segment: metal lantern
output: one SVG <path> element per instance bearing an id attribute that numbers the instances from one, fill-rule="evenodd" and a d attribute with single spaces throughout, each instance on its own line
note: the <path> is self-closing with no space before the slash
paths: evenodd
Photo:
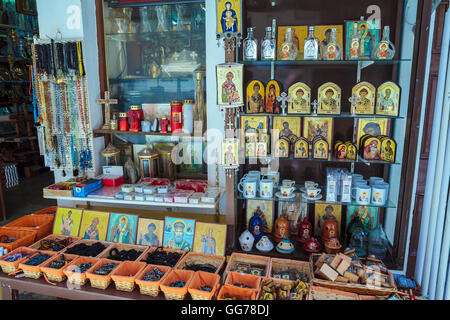
<path id="1" fill-rule="evenodd" d="M 160 160 L 158 152 L 154 151 L 150 144 L 148 142 L 147 145 L 142 151 L 141 150 L 138 154 L 141 178 L 155 178 L 159 177 Z"/>
<path id="2" fill-rule="evenodd" d="M 175 166 L 173 162 L 172 161 L 172 151 L 173 147 L 167 146 L 162 147 L 158 148 L 158 152 L 161 160 L 161 165 L 160 169 L 162 178 L 167 178 L 170 180 L 174 180 L 175 174 Z"/>
<path id="3" fill-rule="evenodd" d="M 119 165 L 118 158 L 120 151 L 110 143 L 107 148 L 102 151 L 101 154 L 105 159 L 106 161 L 106 165 L 109 166 L 117 166 Z"/>

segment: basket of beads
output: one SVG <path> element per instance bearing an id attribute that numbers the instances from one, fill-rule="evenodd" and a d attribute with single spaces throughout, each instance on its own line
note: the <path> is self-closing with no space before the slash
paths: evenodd
<path id="1" fill-rule="evenodd" d="M 67 277 L 69 283 L 77 285 L 85 285 L 88 280 L 86 274 L 89 269 L 99 261 L 99 258 L 83 257 L 78 257 L 66 266 L 66 267 L 63 271 Z"/>
<path id="2" fill-rule="evenodd" d="M 192 280 L 188 287 L 188 291 L 190 294 L 193 300 L 212 300 L 216 294 L 219 288 L 220 284 L 220 276 L 216 274 L 201 271 L 197 271 L 194 275 Z"/>
<path id="3" fill-rule="evenodd" d="M 165 266 L 149 265 L 141 271 L 136 277 L 136 283 L 140 289 L 140 293 L 144 295 L 148 295 L 153 297 L 157 297 L 160 292 L 160 285 L 162 281 L 166 278 L 172 269 L 171 267 Z"/>
<path id="4" fill-rule="evenodd" d="M 22 230 L 17 229 L 13 228 L 0 227 L 0 247 L 10 252 L 19 247 L 27 247 L 33 243 L 36 235 L 36 231 Z"/>
<path id="5" fill-rule="evenodd" d="M 77 242 L 82 239 L 79 237 L 71 237 L 60 235 L 50 235 L 40 240 L 29 246 L 30 248 L 38 250 L 44 252 L 56 252 L 61 253 L 69 246 Z"/>
<path id="6" fill-rule="evenodd" d="M 46 278 L 51 281 L 60 282 L 64 281 L 67 278 L 63 271 L 66 266 L 72 261 L 79 257 L 75 255 L 63 254 L 59 254 L 48 260 L 41 266 L 41 270 Z"/>
<path id="7" fill-rule="evenodd" d="M 238 287 L 234 286 L 224 285 L 220 290 L 217 297 L 217 300 L 238 300 L 242 301 L 247 300 L 256 300 L 256 292 L 253 290 Z"/>
<path id="8" fill-rule="evenodd" d="M 33 231 L 37 233 L 33 241 L 36 241 L 45 237 L 51 233 L 53 227 L 54 215 L 26 215 L 9 223 L 5 227 L 15 228 L 19 230 L 24 230 Z"/>
<path id="9" fill-rule="evenodd" d="M 112 280 L 111 275 L 114 270 L 122 263 L 117 261 L 106 259 L 100 259 L 92 268 L 87 271 L 86 275 L 89 280 L 92 287 L 103 290 L 107 289 L 110 284 Z"/>
<path id="10" fill-rule="evenodd" d="M 225 273 L 228 274 L 228 272 L 239 272 L 239 273 L 255 275 L 264 278 L 268 277 L 268 271 L 270 264 L 270 257 L 248 254 L 233 252 L 228 263 L 226 268 Z"/>
<path id="11" fill-rule="evenodd" d="M 114 281 L 116 289 L 121 291 L 130 292 L 134 291 L 136 277 L 146 266 L 145 262 L 126 261 L 121 263 L 121 265 L 117 268 L 115 270 L 111 275 L 113 281 Z"/>
<path id="12" fill-rule="evenodd" d="M 311 274 L 310 263 L 305 261 L 299 261 L 286 259 L 272 258 L 269 268 L 268 274 L 268 278 L 274 280 L 280 279 L 285 281 L 287 285 L 294 284 L 298 280 L 307 283 L 311 281 Z"/>
<path id="13" fill-rule="evenodd" d="M 18 269 L 20 263 L 25 260 L 28 256 L 36 252 L 37 251 L 26 247 L 19 247 L 8 254 L 0 258 L 0 266 L 3 272 L 7 274 L 15 273 Z"/>
<path id="14" fill-rule="evenodd" d="M 172 270 L 166 278 L 161 282 L 160 287 L 164 294 L 167 300 L 184 300 L 188 292 L 188 288 L 193 277 L 195 273 L 194 271 L 186 270 Z"/>
<path id="15" fill-rule="evenodd" d="M 94 257 L 99 258 L 103 254 L 105 250 L 106 250 L 113 245 L 108 242 L 84 239 L 72 244 L 65 249 L 64 253 L 70 254 L 74 254 L 79 256 L 88 257 Z"/>
<path id="16" fill-rule="evenodd" d="M 106 259 L 118 261 L 139 261 L 143 256 L 148 249 L 148 247 L 144 246 L 128 244 L 114 244 L 111 246 L 101 254 L 97 257 L 101 259 Z"/>
<path id="17" fill-rule="evenodd" d="M 31 255 L 19 264 L 18 270 L 22 270 L 25 276 L 25 277 L 29 278 L 38 279 L 42 276 L 42 272 L 40 268 L 44 263 L 51 258 L 57 254 L 55 253 L 45 253 L 37 251 Z"/>
<path id="18" fill-rule="evenodd" d="M 261 288 L 257 296 L 257 300 L 293 300 L 297 301 L 302 300 L 306 300 L 308 292 L 308 284 L 298 279 L 295 282 L 281 279 L 264 279 L 261 283 Z"/>
<path id="19" fill-rule="evenodd" d="M 258 276 L 247 274 L 243 274 L 236 272 L 229 272 L 227 276 L 224 284 L 248 289 L 253 290 L 257 293 L 261 285 L 262 278 Z"/>
<path id="20" fill-rule="evenodd" d="M 159 247 L 150 247 L 144 254 L 140 261 L 145 262 L 150 265 L 165 266 L 169 267 L 174 268 L 186 253 L 185 251 L 165 248 Z"/>
<path id="21" fill-rule="evenodd" d="M 225 257 L 223 256 L 207 255 L 193 252 L 189 252 L 181 259 L 174 269 L 186 270 L 190 270 L 195 272 L 202 271 L 211 273 L 218 274 L 225 262 Z"/>

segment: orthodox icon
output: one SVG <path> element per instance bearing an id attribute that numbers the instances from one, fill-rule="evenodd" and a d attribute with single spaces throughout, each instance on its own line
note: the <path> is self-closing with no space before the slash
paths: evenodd
<path id="1" fill-rule="evenodd" d="M 246 143 L 245 149 L 246 153 L 246 157 L 256 157 L 256 143 Z"/>
<path id="2" fill-rule="evenodd" d="M 385 82 L 379 87 L 377 91 L 377 95 L 376 114 L 392 116 L 398 117 L 399 113 L 400 93 L 400 87 L 392 82 Z"/>
<path id="3" fill-rule="evenodd" d="M 241 19 L 242 5 L 240 0 L 217 0 L 217 33 L 225 33 L 229 32 L 233 33 L 237 33 L 241 32 Z"/>
<path id="4" fill-rule="evenodd" d="M 321 201 L 317 201 L 315 205 L 315 220 L 314 235 L 319 236 L 322 232 L 322 228 L 324 223 L 331 217 L 337 222 L 338 226 L 337 230 L 341 230 L 341 225 L 342 205 L 333 205 L 325 203 L 321 203 Z"/>
<path id="5" fill-rule="evenodd" d="M 365 139 L 363 146 L 364 149 L 363 154 L 363 158 L 366 160 L 380 160 L 380 156 L 381 144 L 378 138 L 372 137 L 368 137 L 370 138 Z"/>
<path id="6" fill-rule="evenodd" d="M 360 144 L 360 140 L 362 136 L 367 134 L 372 136 L 377 137 L 381 135 L 389 135 L 390 125 L 390 119 L 358 119 L 357 122 L 356 138 L 355 140 L 358 148 Z"/>
<path id="7" fill-rule="evenodd" d="M 249 134 L 253 134 L 257 136 L 261 134 L 267 134 L 268 130 L 268 118 L 265 116 L 240 116 L 240 135 L 241 147 L 243 148 Z"/>
<path id="8" fill-rule="evenodd" d="M 127 215 L 123 214 L 111 213 L 110 218 L 109 224 L 107 241 L 111 242 L 127 244 L 135 244 L 137 226 L 138 216 L 136 215 Z"/>
<path id="9" fill-rule="evenodd" d="M 313 155 L 314 159 L 328 159 L 329 157 L 329 147 L 327 141 L 323 139 L 318 139 L 313 142 Z"/>
<path id="10" fill-rule="evenodd" d="M 347 145 L 341 142 L 340 142 L 336 144 L 335 149 L 335 155 L 336 159 L 346 159 L 347 157 Z"/>
<path id="11" fill-rule="evenodd" d="M 331 33 L 333 28 L 336 29 L 336 40 L 342 49 L 343 47 L 343 26 L 341 25 L 322 25 L 320 26 L 315 26 L 315 36 L 319 39 L 320 43 L 320 46 L 321 50 L 325 50 L 324 49 L 328 44 L 331 40 Z"/>
<path id="12" fill-rule="evenodd" d="M 285 158 L 289 157 L 289 141 L 287 138 L 283 137 L 281 137 L 276 143 L 274 147 L 275 153 L 275 157 L 278 158 Z"/>
<path id="13" fill-rule="evenodd" d="M 345 21 L 346 45 L 345 56 L 347 60 L 349 55 L 349 50 L 351 49 L 350 40 L 352 36 L 353 32 L 353 27 L 356 22 L 357 28 L 360 41 L 360 59 L 370 59 L 372 52 L 378 43 L 380 38 L 380 22 L 376 20 L 372 21 L 364 21 L 361 20 L 357 21 Z"/>
<path id="14" fill-rule="evenodd" d="M 277 49 L 278 55 L 278 60 L 282 60 L 282 57 L 280 56 L 281 48 L 285 40 L 286 34 L 286 29 L 291 28 L 292 37 L 292 41 L 296 47 L 298 52 L 296 60 L 300 60 L 303 59 L 304 53 L 304 41 L 307 37 L 308 31 L 308 26 L 279 26 L 278 29 Z"/>
<path id="15" fill-rule="evenodd" d="M 366 232 L 372 231 L 377 227 L 378 215 L 379 208 L 375 207 L 361 206 L 357 206 L 349 205 L 347 210 L 346 229 L 349 230 L 351 226 L 355 221 L 355 219 L 360 219 L 363 225 Z"/>
<path id="16" fill-rule="evenodd" d="M 290 102 L 288 106 L 288 114 L 311 114 L 311 90 L 309 86 L 302 82 L 298 82 L 293 85 L 289 88 L 289 92 Z"/>
<path id="17" fill-rule="evenodd" d="M 191 251 L 193 247 L 194 235 L 195 229 L 195 225 L 196 221 L 194 220 L 166 217 L 165 221 L 164 234 L 164 248 L 174 249 L 179 250 L 187 251 Z"/>
<path id="18" fill-rule="evenodd" d="M 144 245 L 154 247 L 159 247 L 162 245 L 164 226 L 164 220 L 159 220 L 143 218 L 139 218 L 137 232 L 137 236 L 136 245 Z"/>
<path id="19" fill-rule="evenodd" d="M 395 141 L 393 139 L 386 137 L 382 138 L 381 139 L 381 157 L 380 155 L 381 160 L 389 162 L 395 162 L 396 149 L 397 145 Z"/>
<path id="20" fill-rule="evenodd" d="M 273 215 L 274 211 L 273 203 L 275 202 L 268 200 L 247 200 L 247 229 L 250 220 L 256 212 L 262 221 L 263 227 L 263 233 L 271 233 L 273 225 Z"/>
<path id="21" fill-rule="evenodd" d="M 273 113 L 277 114 L 281 113 L 280 102 L 276 99 L 280 96 L 281 90 L 281 86 L 276 80 L 272 80 L 267 84 L 266 89 L 266 107 L 265 112 L 268 113 Z"/>
<path id="22" fill-rule="evenodd" d="M 267 151 L 267 142 L 260 142 L 256 143 L 256 156 L 259 157 L 267 157 L 268 152 Z"/>
<path id="23" fill-rule="evenodd" d="M 58 235 L 77 237 L 79 233 L 80 226 L 82 218 L 83 211 L 78 209 L 62 208 L 58 208 L 55 217 L 54 221 L 53 234 Z"/>
<path id="24" fill-rule="evenodd" d="M 218 96 L 218 105 L 243 105 L 243 65 L 241 64 L 232 63 L 230 64 L 221 64 L 216 67 L 217 74 Z"/>
<path id="25" fill-rule="evenodd" d="M 334 83 L 328 82 L 319 87 L 318 93 L 319 105 L 317 113 L 320 114 L 341 114 L 341 88 Z"/>
<path id="26" fill-rule="evenodd" d="M 246 110 L 246 114 L 261 113 L 265 112 L 265 90 L 264 85 L 261 81 L 255 80 L 251 81 L 247 87 L 246 93 L 247 95 Z"/>
<path id="27" fill-rule="evenodd" d="M 355 110 L 355 114 L 375 114 L 375 94 L 376 90 L 374 86 L 367 82 L 361 82 L 353 87 L 352 94 L 358 98 L 358 102 L 356 103 Z"/>
<path id="28" fill-rule="evenodd" d="M 84 210 L 81 222 L 79 237 L 86 239 L 96 240 L 101 241 L 106 241 L 107 236 L 110 213 L 104 212 L 100 212 L 90 211 Z"/>
<path id="29" fill-rule="evenodd" d="M 215 255 L 224 256 L 225 254 L 226 235 L 227 229 L 227 225 L 209 223 L 197 222 L 195 231 L 193 251 L 196 252 L 208 255 Z"/>
<path id="30" fill-rule="evenodd" d="M 303 137 L 305 137 L 308 141 L 312 142 L 316 136 L 321 136 L 327 140 L 329 146 L 333 145 L 332 144 L 333 134 L 333 122 L 334 124 L 333 118 L 311 117 L 305 117 L 304 120 L 303 133 Z"/>
<path id="31" fill-rule="evenodd" d="M 236 139 L 227 139 L 222 142 L 222 164 L 225 166 L 234 166 L 239 165 L 238 144 L 238 140 Z"/>
<path id="32" fill-rule="evenodd" d="M 349 142 L 347 144 L 346 142 L 347 149 L 346 158 L 349 160 L 356 160 L 357 150 L 356 146 L 353 144 Z"/>
<path id="33" fill-rule="evenodd" d="M 297 225 L 301 223 L 304 217 L 307 217 L 308 213 L 308 204 L 305 202 L 279 202 L 278 209 L 278 217 L 282 217 L 283 213 L 290 223 L 290 230 L 291 234 L 297 234 Z"/>
<path id="34" fill-rule="evenodd" d="M 273 118 L 273 136 L 276 137 L 288 137 L 292 135 L 293 134 L 298 137 L 301 136 L 301 118 L 299 117 L 286 117 L 278 116 Z"/>
<path id="35" fill-rule="evenodd" d="M 296 140 L 294 147 L 294 156 L 295 158 L 304 159 L 308 159 L 309 157 L 309 144 L 307 140 L 305 138 L 301 137 Z"/>

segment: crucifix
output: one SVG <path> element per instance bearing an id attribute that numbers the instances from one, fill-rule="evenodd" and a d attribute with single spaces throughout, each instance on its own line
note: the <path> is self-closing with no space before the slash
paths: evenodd
<path id="1" fill-rule="evenodd" d="M 282 115 L 286 115 L 287 102 L 288 104 L 291 100 L 287 93 L 283 92 L 280 96 L 276 98 L 277 101 L 281 103 Z"/>
<path id="2" fill-rule="evenodd" d="M 313 108 L 313 111 L 314 115 L 317 115 L 317 111 L 318 107 L 319 104 L 317 100 L 314 100 L 311 104 Z"/>
<path id="3" fill-rule="evenodd" d="M 97 103 L 101 105 L 105 105 L 105 123 L 102 129 L 105 130 L 110 130 L 111 126 L 110 121 L 111 123 L 111 112 L 110 105 L 118 104 L 118 100 L 116 99 L 110 99 L 110 93 L 111 92 L 107 91 L 105 93 L 105 98 L 103 99 L 99 99 L 98 98 Z"/>
<path id="4" fill-rule="evenodd" d="M 350 99 L 349 97 L 349 102 L 350 102 L 352 107 L 351 112 L 352 115 L 355 115 L 356 111 L 357 102 L 358 104 L 361 100 L 358 96 L 354 94 Z"/>

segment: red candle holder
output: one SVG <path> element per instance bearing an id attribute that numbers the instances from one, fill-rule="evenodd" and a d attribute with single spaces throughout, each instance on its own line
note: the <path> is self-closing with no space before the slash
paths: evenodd
<path id="1" fill-rule="evenodd" d="M 128 119 L 127 114 L 128 113 L 120 113 L 119 116 L 119 127 L 120 131 L 128 131 L 129 127 Z"/>
<path id="2" fill-rule="evenodd" d="M 170 123 L 170 122 L 167 118 L 166 116 L 163 116 L 160 121 L 161 129 L 161 133 L 168 133 L 168 127 Z"/>
<path id="3" fill-rule="evenodd" d="M 183 105 L 182 101 L 177 100 L 173 100 L 171 103 L 171 128 L 172 132 L 174 132 L 181 131 L 183 127 Z"/>
<path id="4" fill-rule="evenodd" d="M 127 114 L 130 121 L 130 127 L 129 131 L 134 132 L 140 132 L 141 130 L 141 123 L 144 118 L 144 112 L 142 111 L 140 106 L 131 106 L 130 109 Z"/>

